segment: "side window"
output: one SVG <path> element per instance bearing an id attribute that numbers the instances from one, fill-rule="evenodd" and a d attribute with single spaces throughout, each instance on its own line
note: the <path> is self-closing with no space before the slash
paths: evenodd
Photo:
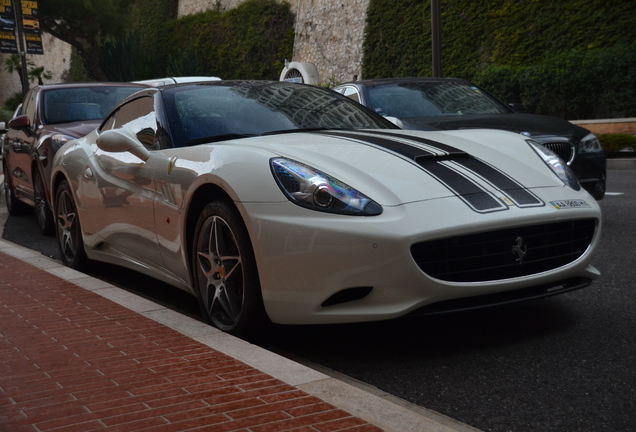
<path id="1" fill-rule="evenodd" d="M 36 99 L 37 91 L 32 91 L 27 94 L 24 100 L 22 114 L 28 116 L 30 121 L 32 125 L 34 124 L 36 109 Z"/>
<path id="2" fill-rule="evenodd" d="M 154 100 L 152 96 L 145 96 L 134 100 L 121 107 L 114 115 L 107 119 L 102 130 L 123 128 L 129 130 L 135 134 L 140 142 L 149 150 L 154 150 L 159 148 L 156 117 L 154 109 Z"/>
<path id="3" fill-rule="evenodd" d="M 101 131 L 99 132 L 108 130 L 113 129 L 115 123 L 115 119 L 117 114 L 119 111 L 115 111 L 104 121 L 103 125 L 100 130 Z"/>
<path id="4" fill-rule="evenodd" d="M 358 92 L 356 88 L 352 87 L 346 87 L 343 93 L 344 95 L 357 102 L 360 103 L 360 97 Z"/>

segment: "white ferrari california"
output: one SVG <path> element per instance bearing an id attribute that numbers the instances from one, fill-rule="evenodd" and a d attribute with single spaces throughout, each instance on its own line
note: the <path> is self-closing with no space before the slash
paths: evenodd
<path id="1" fill-rule="evenodd" d="M 60 148 L 55 157 L 51 183 L 58 241 L 64 264 L 79 269 L 89 260 L 108 262 L 137 270 L 196 295 L 206 320 L 225 331 L 244 335 L 268 320 L 282 324 L 340 323 L 388 319 L 410 314 L 429 314 L 498 305 L 549 296 L 585 287 L 600 274 L 590 263 L 600 235 L 601 215 L 597 202 L 581 187 L 565 163 L 545 147 L 516 133 L 492 130 L 462 130 L 439 132 L 406 131 L 350 99 L 324 88 L 284 82 L 242 81 L 215 81 L 173 85 L 141 90 L 120 103 L 95 131 Z"/>

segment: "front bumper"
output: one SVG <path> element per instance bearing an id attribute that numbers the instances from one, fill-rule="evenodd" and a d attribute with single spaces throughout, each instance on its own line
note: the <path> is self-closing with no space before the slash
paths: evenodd
<path id="1" fill-rule="evenodd" d="M 606 158 L 604 152 L 592 152 L 588 153 L 577 153 L 570 166 L 582 187 L 592 195 L 595 199 L 599 200 L 604 197 L 606 185 Z"/>
<path id="2" fill-rule="evenodd" d="M 273 204 L 243 204 L 250 217 L 247 222 L 253 241 L 266 311 L 274 323 L 285 324 L 308 324 L 358 322 L 395 318 L 432 304 L 456 299 L 522 290 L 545 285 L 555 286 L 561 281 L 577 278 L 595 280 L 600 274 L 589 262 L 598 240 L 600 229 L 600 212 L 595 202 L 590 203 L 590 208 L 558 210 L 551 206 L 521 209 L 516 207 L 485 215 L 472 212 L 456 197 L 441 199 L 385 208 L 382 215 L 370 217 L 339 216 L 303 209 L 291 203 Z M 572 218 L 593 218 L 598 221 L 595 235 L 587 251 L 578 259 L 557 269 L 518 278 L 479 282 L 447 282 L 430 277 L 419 268 L 411 255 L 410 246 L 418 242 L 470 233 Z M 342 291 L 354 293 L 353 300 L 340 303 L 328 301 Z M 564 200 L 569 194 L 580 195 L 564 188 Z"/>

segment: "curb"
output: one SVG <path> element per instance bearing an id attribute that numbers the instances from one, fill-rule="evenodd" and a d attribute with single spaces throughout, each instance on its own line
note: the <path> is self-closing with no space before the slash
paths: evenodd
<path id="1" fill-rule="evenodd" d="M 0 251 L 101 296 L 172 329 L 213 349 L 236 359 L 347 412 L 387 432 L 481 432 L 477 429 L 453 419 L 402 400 L 373 387 L 326 369 L 320 371 L 286 358 L 223 332 L 213 327 L 105 282 L 65 266 L 61 262 L 0 238 Z M 7 216 L 4 206 L 0 202 L 0 223 L 3 227 Z"/>

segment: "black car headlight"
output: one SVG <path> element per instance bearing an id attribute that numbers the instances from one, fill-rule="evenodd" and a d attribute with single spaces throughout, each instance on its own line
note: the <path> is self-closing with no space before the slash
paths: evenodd
<path id="1" fill-rule="evenodd" d="M 278 184 L 286 196 L 293 202 L 299 205 L 310 209 L 332 213 L 369 216 L 382 214 L 382 207 L 377 203 L 355 189 L 340 181 L 310 166 L 285 158 L 275 158 L 270 161 L 273 174 Z"/>
<path id="2" fill-rule="evenodd" d="M 572 171 L 563 160 L 550 150 L 544 146 L 532 140 L 526 140 L 542 160 L 563 183 L 573 189 L 579 191 L 581 187 L 576 177 Z"/>
<path id="3" fill-rule="evenodd" d="M 69 141 L 75 139 L 74 137 L 69 136 L 61 134 L 56 134 L 51 137 L 51 145 L 54 151 L 56 151 Z"/>
<path id="4" fill-rule="evenodd" d="M 597 137 L 592 133 L 587 134 L 580 142 L 578 148 L 578 153 L 585 153 L 598 152 L 602 151 L 601 144 Z"/>

